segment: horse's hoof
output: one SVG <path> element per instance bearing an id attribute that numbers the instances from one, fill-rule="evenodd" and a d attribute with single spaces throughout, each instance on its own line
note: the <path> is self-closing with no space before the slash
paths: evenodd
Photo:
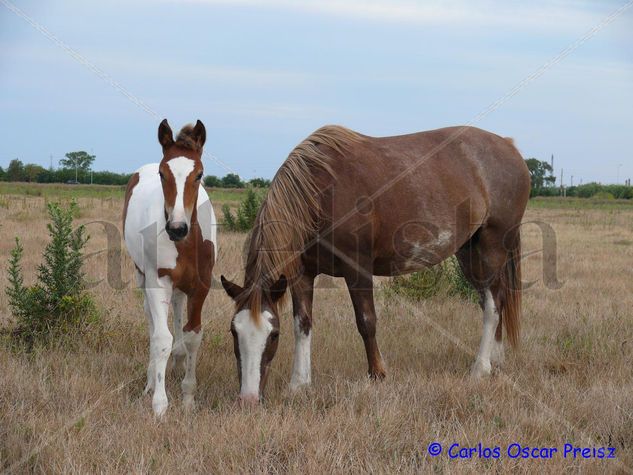
<path id="1" fill-rule="evenodd" d="M 477 359 L 473 365 L 471 369 L 471 374 L 470 372 L 471 379 L 478 380 L 487 377 L 491 374 L 491 370 L 492 370 L 490 362 L 486 362 L 482 360 Z"/>
<path id="2" fill-rule="evenodd" d="M 311 385 L 311 381 L 310 380 L 304 381 L 292 381 L 292 379 L 289 385 L 289 388 L 292 393 L 296 393 L 304 389 L 309 387 Z"/>
<path id="3" fill-rule="evenodd" d="M 183 407 L 185 411 L 190 412 L 194 410 L 195 408 L 195 403 L 194 396 L 190 394 L 186 394 L 183 398 Z"/>
<path id="4" fill-rule="evenodd" d="M 161 418 L 165 413 L 167 409 L 168 405 L 168 401 L 167 398 L 163 398 L 159 399 L 156 399 L 152 401 L 152 406 L 154 413 L 157 418 Z"/>
<path id="5" fill-rule="evenodd" d="M 505 360 L 505 356 L 504 347 L 502 342 L 495 342 L 492 347 L 491 358 L 491 362 L 498 366 L 502 366 Z"/>
<path id="6" fill-rule="evenodd" d="M 369 378 L 373 381 L 380 381 L 384 380 L 386 376 L 386 372 L 383 370 L 378 370 L 374 371 L 370 371 L 369 374 Z"/>

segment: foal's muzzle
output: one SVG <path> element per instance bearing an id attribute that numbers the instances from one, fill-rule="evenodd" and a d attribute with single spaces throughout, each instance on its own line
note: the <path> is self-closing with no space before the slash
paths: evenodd
<path id="1" fill-rule="evenodd" d="M 188 233 L 188 227 L 186 223 L 182 222 L 176 222 L 174 223 L 168 222 L 165 228 L 170 240 L 175 241 L 179 241 L 186 237 Z"/>

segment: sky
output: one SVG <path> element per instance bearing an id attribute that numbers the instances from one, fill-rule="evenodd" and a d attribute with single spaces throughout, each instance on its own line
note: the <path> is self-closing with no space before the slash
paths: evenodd
<path id="1" fill-rule="evenodd" d="M 159 121 L 167 117 L 175 133 L 185 123 L 203 120 L 207 130 L 205 174 L 222 176 L 233 171 L 246 179 L 258 176 L 271 178 L 293 147 L 317 128 L 326 124 L 341 124 L 368 135 L 389 136 L 468 123 L 513 139 L 523 155 L 549 161 L 553 153 L 557 176 L 563 167 L 565 184 L 595 181 L 615 184 L 633 176 L 633 6 L 622 13 L 558 62 L 547 64 L 628 1 L 520 1 L 296 0 L 214 0 L 38 1 L 0 0 L 0 166 L 5 167 L 14 158 L 48 167 L 52 159 L 55 167 L 67 151 L 85 150 L 96 155 L 94 169 L 129 173 L 146 163 L 159 161 L 162 155 L 156 136 Z M 503 98 L 519 84 L 524 85 L 491 110 L 488 106 Z"/>

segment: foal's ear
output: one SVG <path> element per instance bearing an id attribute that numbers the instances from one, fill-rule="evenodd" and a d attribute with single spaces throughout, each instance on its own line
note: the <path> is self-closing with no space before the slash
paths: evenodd
<path id="1" fill-rule="evenodd" d="M 167 148 L 174 144 L 173 133 L 168 123 L 167 119 L 163 119 L 159 126 L 158 131 L 158 142 L 162 145 L 163 149 Z"/>
<path id="2" fill-rule="evenodd" d="M 224 289 L 229 296 L 234 300 L 242 293 L 244 289 L 238 285 L 229 281 L 221 274 L 221 282 Z"/>
<path id="3" fill-rule="evenodd" d="M 272 285 L 270 289 L 270 293 L 271 299 L 275 302 L 281 298 L 284 294 L 286 290 L 287 286 L 287 280 L 284 274 L 281 274 L 278 280 Z"/>
<path id="4" fill-rule="evenodd" d="M 204 124 L 199 120 L 197 120 L 196 124 L 192 130 L 190 136 L 200 150 L 202 149 L 205 143 L 206 139 L 206 130 Z"/>

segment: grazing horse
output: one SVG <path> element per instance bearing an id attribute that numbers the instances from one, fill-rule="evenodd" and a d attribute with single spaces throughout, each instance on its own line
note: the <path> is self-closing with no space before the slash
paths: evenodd
<path id="1" fill-rule="evenodd" d="M 123 216 L 124 237 L 127 249 L 136 267 L 137 282 L 144 294 L 144 308 L 149 322 L 150 354 L 145 392 L 153 391 L 152 407 L 157 417 L 165 413 L 168 403 L 165 387 L 165 373 L 170 352 L 176 361 L 182 361 L 186 370 L 182 385 L 184 407 L 190 408 L 194 403 L 193 395 L 196 385 L 196 364 L 198 350 L 202 339 L 201 310 L 211 285 L 211 275 L 216 255 L 216 220 L 211 203 L 201 181 L 203 176 L 202 151 L 206 136 L 205 127 L 201 122 L 183 127 L 175 141 L 167 120 L 162 120 L 158 130 L 158 139 L 164 153 L 161 162 L 143 166 L 133 174 L 127 186 Z M 173 307 L 174 340 L 168 328 L 168 315 L 170 303 Z M 182 325 L 185 308 L 187 313 L 187 323 Z"/>
<path id="2" fill-rule="evenodd" d="M 243 287 L 222 277 L 223 286 L 237 306 L 231 324 L 242 400 L 259 401 L 263 392 L 269 366 L 278 345 L 280 304 L 287 286 L 291 289 L 294 317 L 295 351 L 290 387 L 294 388 L 311 383 L 310 351 L 314 279 L 320 273 L 344 278 L 353 304 L 358 330 L 363 339 L 371 378 L 384 378 L 385 367 L 376 339 L 376 314 L 374 306 L 372 276 L 391 276 L 404 274 L 432 266 L 455 254 L 466 277 L 478 291 L 483 312 L 483 335 L 471 374 L 476 378 L 491 373 L 491 358 L 500 362 L 503 357 L 502 324 L 513 347 L 519 340 L 520 297 L 520 224 L 529 197 L 530 181 L 527 167 L 511 140 L 473 127 L 454 127 L 394 137 L 372 138 L 338 126 L 326 126 L 313 133 L 293 150 L 277 172 L 255 222 L 250 241 Z"/>

